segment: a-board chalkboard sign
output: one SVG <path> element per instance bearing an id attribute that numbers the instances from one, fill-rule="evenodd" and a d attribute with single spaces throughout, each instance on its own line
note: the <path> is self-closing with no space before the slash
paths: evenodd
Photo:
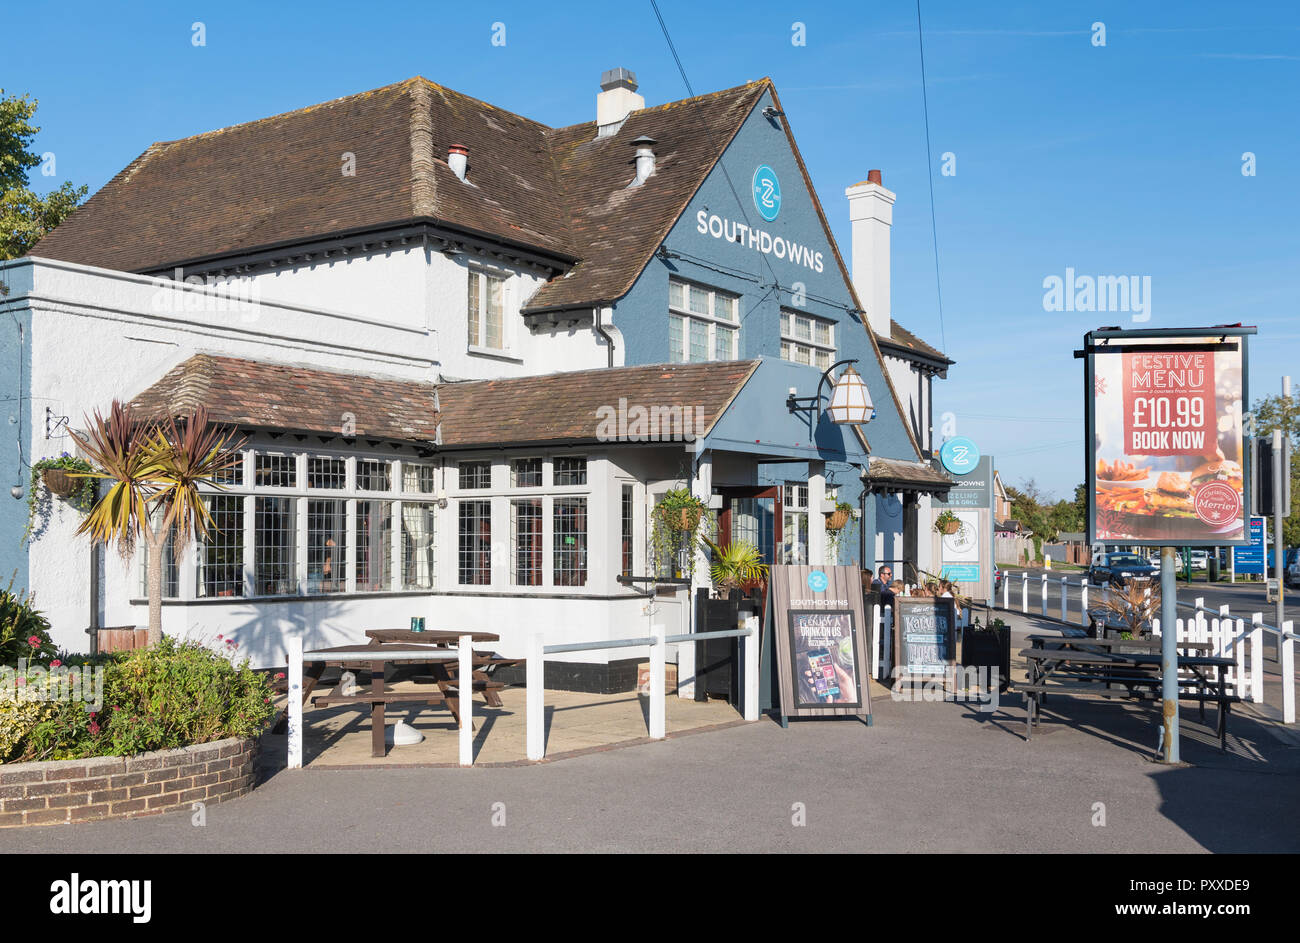
<path id="1" fill-rule="evenodd" d="M 956 643 L 956 601 L 949 597 L 919 597 L 897 596 L 894 602 L 894 682 L 907 681 L 945 679 L 957 660 Z"/>
<path id="2" fill-rule="evenodd" d="M 764 678 L 775 683 L 780 699 L 769 696 L 764 703 L 779 708 L 783 721 L 786 717 L 857 715 L 870 725 L 869 646 L 863 609 L 860 571 L 854 566 L 795 566 L 775 565 L 770 568 L 769 597 L 763 652 Z"/>

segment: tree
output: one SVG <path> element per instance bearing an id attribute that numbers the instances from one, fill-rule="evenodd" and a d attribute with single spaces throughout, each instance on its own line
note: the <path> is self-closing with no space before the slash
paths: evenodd
<path id="1" fill-rule="evenodd" d="M 116 543 L 122 556 L 130 556 L 141 537 L 148 547 L 147 583 L 149 607 L 148 643 L 152 646 L 162 639 L 161 616 L 163 557 L 169 536 L 173 541 L 173 553 L 179 554 L 195 534 L 206 537 L 214 524 L 200 493 L 200 485 L 219 487 L 217 479 L 240 460 L 241 441 L 233 442 L 233 431 L 211 425 L 202 406 L 183 420 L 137 421 L 130 407 L 114 399 L 106 418 L 97 411 L 84 432 L 75 434 L 83 451 L 97 470 L 82 474 L 112 483 L 88 514 L 76 533 L 89 533 L 96 542 Z"/>
<path id="2" fill-rule="evenodd" d="M 1300 545 L 1300 397 L 1278 395 L 1257 400 L 1253 411 L 1256 436 L 1271 435 L 1273 428 L 1280 428 L 1290 440 L 1291 456 L 1290 472 L 1291 488 L 1291 515 L 1283 520 L 1283 534 L 1284 546 L 1289 547 Z"/>
<path id="3" fill-rule="evenodd" d="M 76 209 L 87 193 L 87 187 L 65 182 L 58 188 L 41 198 L 28 187 L 28 172 L 41 163 L 41 158 L 27 148 L 40 128 L 31 124 L 39 102 L 26 97 L 5 97 L 4 90 L 0 87 L 0 260 L 17 258 L 25 254 Z"/>

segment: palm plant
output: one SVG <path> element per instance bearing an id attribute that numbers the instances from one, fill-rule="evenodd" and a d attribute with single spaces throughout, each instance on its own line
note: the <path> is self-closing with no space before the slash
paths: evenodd
<path id="1" fill-rule="evenodd" d="M 1159 618 L 1161 613 L 1161 593 L 1158 585 L 1129 579 L 1120 587 L 1106 587 L 1099 601 L 1099 608 L 1124 626 L 1124 630 L 1134 638 L 1142 636 L 1150 627 L 1152 620 Z"/>
<path id="2" fill-rule="evenodd" d="M 744 541 L 733 541 L 724 548 L 719 546 L 703 534 L 700 539 L 712 553 L 712 562 L 710 566 L 710 575 L 715 588 L 724 594 L 733 589 L 738 589 L 749 583 L 766 580 L 768 568 L 763 562 L 758 548 L 752 544 Z"/>
<path id="3" fill-rule="evenodd" d="M 137 420 L 129 405 L 114 400 L 106 417 L 97 411 L 76 439 L 95 470 L 76 474 L 108 481 L 110 486 L 82 522 L 76 533 L 89 533 L 95 542 L 116 544 L 121 555 L 129 557 L 142 537 L 148 549 L 147 588 L 149 607 L 148 642 L 152 646 L 161 639 L 161 610 L 164 548 L 170 535 L 173 539 L 173 552 L 179 554 L 196 534 L 206 537 L 214 524 L 200 493 L 200 485 L 219 487 L 218 476 L 238 462 L 242 439 L 235 441 L 233 430 L 211 425 L 204 406 L 182 419 L 173 416 L 160 420 Z"/>

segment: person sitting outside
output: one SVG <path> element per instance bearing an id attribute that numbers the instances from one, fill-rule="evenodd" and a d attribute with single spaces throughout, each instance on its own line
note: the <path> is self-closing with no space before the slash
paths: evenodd
<path id="1" fill-rule="evenodd" d="M 893 577 L 892 568 L 888 565 L 881 565 L 877 572 L 877 577 L 872 583 L 872 590 L 880 593 L 882 607 L 893 607 L 895 593 L 892 587 Z"/>

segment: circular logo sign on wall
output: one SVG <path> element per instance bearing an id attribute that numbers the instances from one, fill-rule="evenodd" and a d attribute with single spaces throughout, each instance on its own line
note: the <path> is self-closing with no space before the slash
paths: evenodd
<path id="1" fill-rule="evenodd" d="M 774 221 L 779 213 L 781 202 L 781 193 L 779 181 L 775 172 L 768 165 L 760 165 L 755 171 L 753 179 L 753 197 L 756 208 L 763 219 L 769 222 Z"/>
<path id="2" fill-rule="evenodd" d="M 979 449 L 972 440 L 966 437 L 956 437 L 946 441 L 940 449 L 940 458 L 943 465 L 950 473 L 957 475 L 967 474 L 975 470 L 978 464 L 980 457 Z"/>
<path id="3" fill-rule="evenodd" d="M 828 578 L 826 573 L 821 570 L 814 570 L 807 576 L 807 583 L 810 590 L 817 593 L 824 592 L 828 585 Z"/>

